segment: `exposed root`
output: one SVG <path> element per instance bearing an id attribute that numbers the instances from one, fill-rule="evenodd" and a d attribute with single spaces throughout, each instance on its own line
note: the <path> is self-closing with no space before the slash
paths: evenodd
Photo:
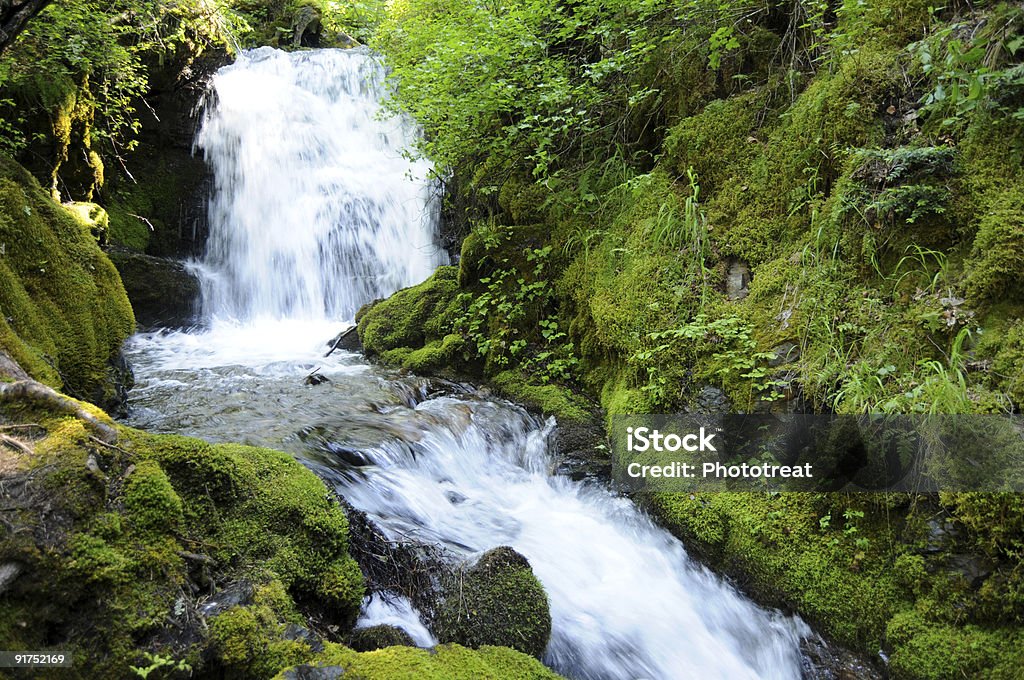
<path id="1" fill-rule="evenodd" d="M 55 412 L 72 416 L 80 420 L 93 432 L 97 439 L 107 444 L 112 444 L 116 443 L 118 436 L 115 428 L 104 423 L 73 401 L 44 385 L 33 380 L 24 380 L 11 383 L 0 383 L 0 402 L 30 401 Z"/>

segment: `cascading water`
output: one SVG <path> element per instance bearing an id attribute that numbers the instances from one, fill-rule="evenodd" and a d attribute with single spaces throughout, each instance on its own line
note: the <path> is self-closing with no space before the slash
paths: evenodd
<path id="1" fill-rule="evenodd" d="M 426 277 L 441 258 L 431 244 L 434 226 L 424 165 L 404 161 L 399 150 L 411 141 L 411 127 L 376 120 L 382 71 L 366 52 L 318 51 L 288 54 L 262 49 L 221 70 L 214 81 L 217 99 L 198 139 L 216 173 L 210 251 L 203 264 L 206 328 L 186 333 L 138 335 L 128 348 L 138 381 L 132 396 L 132 424 L 148 429 L 271 446 L 292 452 L 395 538 L 412 537 L 444 546 L 450 554 L 470 558 L 497 545 L 511 545 L 528 558 L 550 597 L 554 631 L 544 661 L 570 678 L 799 678 L 801 673 L 799 639 L 809 632 L 801 621 L 760 609 L 687 556 L 681 544 L 627 501 L 594 482 L 577 482 L 551 473 L 555 462 L 548 446 L 553 423 L 542 423 L 514 405 L 488 399 L 469 388 L 450 388 L 428 399 L 426 382 L 369 366 L 360 356 L 340 351 L 324 359 L 324 341 L 360 304 Z M 421 646 L 436 642 L 407 600 L 372 597 L 366 601 L 361 622 L 401 624 Z M 339 447 L 358 450 L 369 463 L 354 472 L 332 453 Z M 301 378 L 316 366 L 331 381 L 315 387 L 304 385 Z"/>
<path id="2" fill-rule="evenodd" d="M 203 266 L 202 309 L 206 319 L 350 319 L 363 303 L 424 280 L 447 256 L 436 245 L 437 203 L 430 198 L 429 163 L 409 161 L 402 153 L 414 141 L 415 129 L 400 117 L 380 118 L 384 69 L 364 50 L 323 50 L 289 54 L 265 48 L 243 55 L 238 62 L 219 71 L 212 81 L 216 104 L 210 108 L 196 141 L 213 171 L 215 186 L 209 209 L 210 234 Z"/>

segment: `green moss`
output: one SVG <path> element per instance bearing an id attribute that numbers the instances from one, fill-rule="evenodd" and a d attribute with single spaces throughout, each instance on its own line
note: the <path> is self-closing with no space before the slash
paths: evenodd
<path id="1" fill-rule="evenodd" d="M 146 460 L 139 462 L 132 473 L 128 477 L 124 492 L 125 511 L 135 529 L 143 533 L 159 532 L 168 533 L 178 530 L 183 523 L 183 508 L 181 500 L 171 485 L 167 476 L 156 461 Z"/>
<path id="2" fill-rule="evenodd" d="M 399 291 L 386 300 L 364 307 L 358 315 L 358 332 L 368 354 L 373 355 L 400 348 L 420 349 L 430 340 L 442 340 L 447 334 L 441 326 L 453 320 L 445 312 L 452 304 L 458 288 L 456 267 L 441 267 L 431 277 L 421 284 Z"/>
<path id="3" fill-rule="evenodd" d="M 691 548 L 708 557 L 742 581 L 765 602 L 792 604 L 804 616 L 841 642 L 872 653 L 882 645 L 886 624 L 903 601 L 902 590 L 895 582 L 884 549 L 891 537 L 888 528 L 865 522 L 857 527 L 856 538 L 869 537 L 867 547 L 859 547 L 852 536 L 843 534 L 842 509 L 835 508 L 845 501 L 811 494 L 792 493 L 776 496 L 748 493 L 713 493 L 696 495 L 658 494 L 651 499 L 653 509 L 672 531 L 685 538 Z M 828 514 L 836 526 L 823 529 L 819 519 Z"/>
<path id="4" fill-rule="evenodd" d="M 32 377 L 71 394 L 99 403 L 112 402 L 115 389 L 108 377 L 107 366 L 118 353 L 122 342 L 134 329 L 134 316 L 116 271 L 98 247 L 88 224 L 78 221 L 69 212 L 52 201 L 27 172 L 8 159 L 0 158 L 0 241 L 4 249 L 0 261 L 0 344 Z"/>
<path id="5" fill-rule="evenodd" d="M 525 558 L 507 547 L 499 547 L 483 555 L 480 560 L 462 575 L 440 606 L 435 622 L 435 631 L 440 640 L 459 643 L 474 648 L 489 645 L 506 646 L 539 658 L 546 648 L 551 631 L 551 620 L 547 596 Z"/>
<path id="6" fill-rule="evenodd" d="M 310 664 L 319 667 L 336 667 L 344 670 L 345 674 L 369 680 L 395 680 L 399 679 L 420 680 L 556 680 L 559 676 L 531 657 L 507 648 L 486 646 L 473 650 L 454 644 L 447 644 L 428 650 L 405 647 L 391 647 L 375 651 L 360 653 L 332 644 Z M 286 671 L 276 676 L 276 680 L 293 680 L 299 676 L 293 671 Z"/>
<path id="7" fill-rule="evenodd" d="M 545 414 L 553 415 L 560 419 L 576 422 L 586 422 L 592 418 L 592 407 L 586 399 L 575 394 L 564 386 L 553 384 L 533 385 L 525 374 L 520 370 L 510 369 L 492 376 L 489 381 L 510 399 L 538 409 Z"/>
<path id="8" fill-rule="evenodd" d="M 917 611 L 905 611 L 895 616 L 887 627 L 887 641 L 896 648 L 891 658 L 889 670 L 893 679 L 908 678 L 932 680 L 952 680 L 966 677 L 996 679 L 1007 679 L 1019 677 L 1020 659 L 1024 657 L 1024 636 L 1020 632 L 992 631 L 975 626 L 958 627 L 937 625 L 926 620 Z"/>
<path id="9" fill-rule="evenodd" d="M 670 130 L 665 140 L 665 164 L 679 177 L 684 178 L 690 167 L 694 169 L 706 195 L 713 195 L 737 168 L 741 168 L 751 161 L 760 148 L 758 137 L 759 114 L 767 105 L 766 96 L 771 90 L 763 89 L 762 91 L 722 100 L 711 101 L 699 114 L 684 118 Z"/>
<path id="10" fill-rule="evenodd" d="M 403 646 L 414 647 L 415 645 L 409 634 L 402 629 L 394 626 L 384 624 L 356 629 L 350 638 L 348 644 L 352 649 L 362 652 L 375 650 L 395 646 Z"/>
<path id="11" fill-rule="evenodd" d="M 1024 321 L 1017 321 L 1006 330 L 993 361 L 992 370 L 993 375 L 997 377 L 999 385 L 1011 398 L 1016 405 L 1024 404 Z"/>
<path id="12" fill-rule="evenodd" d="M 0 618 L 0 639 L 23 642 L 27 646 L 62 643 L 81 651 L 72 677 L 125 677 L 140 662 L 136 649 L 150 641 L 167 655 L 211 664 L 231 677 L 265 677 L 313 655 L 306 642 L 284 639 L 285 623 L 305 623 L 311 614 L 343 631 L 352 625 L 362 597 L 363 577 L 347 550 L 347 521 L 321 480 L 285 453 L 243 446 L 213 445 L 183 437 L 151 435 L 120 427 L 118 446 L 97 448 L 78 421 L 37 411 L 20 415 L 46 427 L 50 435 L 35 445 L 36 502 L 46 504 L 50 511 L 24 514 L 19 532 L 0 538 L 0 559 L 18 559 L 32 572 L 46 577 L 20 580 L 17 590 L 6 594 L 9 616 Z M 251 604 L 214 617 L 209 634 L 169 644 L 164 636 L 193 591 L 241 581 L 256 584 Z M 91 473 L 84 462 L 91 455 L 103 472 Z"/>
<path id="13" fill-rule="evenodd" d="M 990 196 L 979 221 L 977 235 L 974 242 L 974 249 L 968 270 L 967 291 L 977 302 L 996 301 L 1020 296 L 1024 291 L 1024 190 L 1018 188 Z"/>
<path id="14" fill-rule="evenodd" d="M 388 365 L 397 366 L 422 374 L 427 373 L 446 373 L 451 367 L 459 364 L 465 352 L 465 340 L 460 334 L 452 333 L 447 335 L 441 340 L 428 341 L 421 349 L 410 349 L 406 347 L 400 347 L 383 352 L 380 356 L 381 361 Z"/>
<path id="15" fill-rule="evenodd" d="M 214 617 L 210 625 L 210 642 L 215 664 L 223 669 L 226 677 L 237 678 L 270 677 L 281 668 L 295 664 L 309 658 L 311 652 L 308 644 L 303 641 L 281 639 L 282 625 L 274 611 L 265 606 L 233 607 Z"/>
<path id="16" fill-rule="evenodd" d="M 344 612 L 353 613 L 358 612 L 364 593 L 362 574 L 358 565 L 353 559 L 349 558 L 334 561 L 326 568 L 316 589 L 316 595 L 321 599 L 321 603 L 337 612 Z"/>

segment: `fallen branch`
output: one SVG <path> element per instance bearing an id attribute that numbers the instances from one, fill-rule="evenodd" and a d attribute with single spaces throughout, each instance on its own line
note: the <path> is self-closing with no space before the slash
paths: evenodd
<path id="1" fill-rule="evenodd" d="M 0 402 L 9 402 L 28 401 L 37 404 L 57 413 L 73 416 L 84 423 L 94 434 L 96 438 L 107 444 L 112 444 L 116 442 L 118 437 L 116 429 L 100 420 L 75 402 L 52 389 L 34 380 L 24 380 L 11 383 L 0 383 Z"/>
<path id="2" fill-rule="evenodd" d="M 330 356 L 340 345 L 343 340 L 350 334 L 356 330 L 357 326 L 353 326 L 339 334 L 330 350 L 324 355 L 325 358 Z"/>

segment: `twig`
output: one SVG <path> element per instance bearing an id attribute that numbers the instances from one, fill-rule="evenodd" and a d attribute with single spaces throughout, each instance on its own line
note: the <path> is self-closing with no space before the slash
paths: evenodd
<path id="1" fill-rule="evenodd" d="M 351 327 L 339 334 L 330 350 L 324 355 L 324 358 L 329 357 L 340 345 L 343 340 L 351 333 L 356 330 L 357 326 L 351 326 Z"/>

